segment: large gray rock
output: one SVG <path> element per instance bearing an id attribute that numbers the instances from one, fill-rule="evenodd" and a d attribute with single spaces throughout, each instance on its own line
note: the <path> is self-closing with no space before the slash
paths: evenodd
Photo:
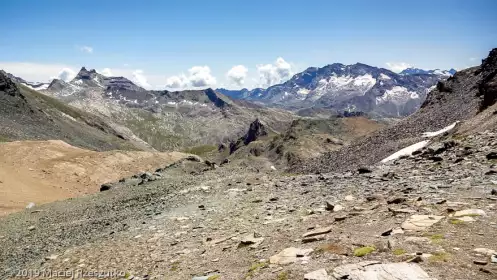
<path id="1" fill-rule="evenodd" d="M 304 276 L 304 280 L 331 280 L 331 277 L 330 277 L 325 269 L 321 269 L 305 274 Z"/>
<path id="2" fill-rule="evenodd" d="M 428 228 L 438 222 L 444 218 L 446 218 L 444 216 L 426 215 L 413 215 L 401 225 L 402 229 L 406 230 L 421 231 L 427 228 Z"/>
<path id="3" fill-rule="evenodd" d="M 350 264 L 339 266 L 333 270 L 332 279 L 365 280 L 436 280 L 430 277 L 423 269 L 416 264 L 412 263 L 391 263 L 381 264 L 378 262 L 370 261 L 368 262 L 363 262 L 355 264 Z"/>
<path id="4" fill-rule="evenodd" d="M 291 247 L 285 249 L 276 255 L 273 255 L 270 259 L 270 263 L 273 264 L 278 264 L 282 265 L 294 263 L 298 261 L 307 261 L 310 259 L 309 254 L 312 253 L 313 249 L 302 249 Z"/>

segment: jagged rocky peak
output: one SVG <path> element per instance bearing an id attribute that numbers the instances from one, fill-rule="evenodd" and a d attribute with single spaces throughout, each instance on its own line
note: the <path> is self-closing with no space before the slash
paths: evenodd
<path id="1" fill-rule="evenodd" d="M 110 91 L 117 90 L 141 91 L 147 91 L 143 88 L 138 86 L 128 79 L 124 77 L 120 76 L 118 77 L 106 77 L 104 82 L 107 86 L 107 90 L 112 90 Z"/>
<path id="2" fill-rule="evenodd" d="M 78 73 L 75 78 L 76 79 L 84 79 L 88 80 L 93 78 L 97 73 L 95 69 L 88 70 L 83 66 Z"/>
<path id="3" fill-rule="evenodd" d="M 482 76 L 482 78 L 478 86 L 479 88 L 479 95 L 483 97 L 481 108 L 482 110 L 492 105 L 496 102 L 497 98 L 497 48 L 494 48 L 490 53 L 488 57 L 482 61 L 482 64 L 479 71 Z"/>
<path id="4" fill-rule="evenodd" d="M 9 77 L 8 73 L 4 72 L 5 71 L 0 71 L 0 91 L 1 93 L 5 93 L 11 96 L 15 96 L 18 91 L 18 89 L 16 85 L 13 80 Z"/>
<path id="5" fill-rule="evenodd" d="M 68 84 L 64 81 L 60 79 L 53 79 L 51 83 L 49 85 L 47 89 L 47 90 L 52 91 L 59 91 L 64 89 L 67 85 Z"/>
<path id="6" fill-rule="evenodd" d="M 268 135 L 268 133 L 265 125 L 257 118 L 254 122 L 251 123 L 248 131 L 244 138 L 244 144 L 247 145 L 252 142 L 257 140 L 259 137 Z"/>

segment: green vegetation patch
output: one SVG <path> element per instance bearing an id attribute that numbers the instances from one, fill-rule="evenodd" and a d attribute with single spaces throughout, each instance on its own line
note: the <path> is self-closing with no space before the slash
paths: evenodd
<path id="1" fill-rule="evenodd" d="M 246 273 L 246 278 L 250 278 L 254 276 L 255 273 L 261 269 L 263 269 L 269 267 L 269 264 L 266 262 L 257 262 L 253 264 L 252 264 L 248 270 L 247 275 Z"/>
<path id="2" fill-rule="evenodd" d="M 436 252 L 438 253 L 434 253 L 430 258 L 429 256 L 429 261 L 432 262 L 448 262 L 450 259 L 450 254 L 443 252 Z"/>
<path id="3" fill-rule="evenodd" d="M 464 224 L 464 221 L 457 219 L 452 219 L 448 221 L 450 222 L 448 223 L 454 224 L 452 225 L 457 225 Z"/>
<path id="4" fill-rule="evenodd" d="M 216 150 L 217 148 L 216 146 L 212 145 L 199 145 L 201 146 L 197 146 L 184 150 L 184 152 L 201 156 Z"/>
<path id="5" fill-rule="evenodd" d="M 441 242 L 441 241 L 445 239 L 444 235 L 442 234 L 434 234 L 429 237 L 432 242 L 436 244 Z"/>
<path id="6" fill-rule="evenodd" d="M 377 249 L 373 246 L 366 246 L 364 247 L 358 248 L 354 250 L 354 256 L 358 257 L 362 257 L 367 255 L 370 254 L 376 250 Z"/>
<path id="7" fill-rule="evenodd" d="M 406 254 L 406 250 L 402 249 L 394 249 L 392 253 L 397 256 L 403 255 Z"/>
<path id="8" fill-rule="evenodd" d="M 277 280 L 288 280 L 289 278 L 289 273 L 287 272 L 283 272 L 279 273 L 276 279 Z"/>

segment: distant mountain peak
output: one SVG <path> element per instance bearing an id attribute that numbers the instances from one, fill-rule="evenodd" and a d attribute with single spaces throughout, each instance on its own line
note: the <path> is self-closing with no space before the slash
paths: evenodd
<path id="1" fill-rule="evenodd" d="M 403 75 L 414 75 L 425 74 L 432 75 L 447 76 L 451 76 L 455 74 L 456 70 L 452 68 L 449 70 L 443 70 L 439 69 L 427 70 L 419 68 L 411 67 L 405 69 L 398 74 Z"/>

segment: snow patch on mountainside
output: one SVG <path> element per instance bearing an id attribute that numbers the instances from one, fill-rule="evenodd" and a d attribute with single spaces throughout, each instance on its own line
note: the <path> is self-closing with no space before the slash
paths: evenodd
<path id="1" fill-rule="evenodd" d="M 37 91 L 44 90 L 48 88 L 49 84 L 33 85 L 27 84 L 23 84 L 26 86 L 29 88 L 30 88 Z"/>
<path id="2" fill-rule="evenodd" d="M 365 94 L 369 90 L 376 84 L 377 80 L 373 78 L 371 74 L 367 74 L 360 76 L 355 77 L 351 76 L 338 76 L 334 73 L 328 80 L 326 84 L 323 80 L 320 80 L 319 85 L 320 89 L 315 91 L 324 91 L 333 92 L 344 91 L 359 92 Z"/>
<path id="3" fill-rule="evenodd" d="M 381 73 L 379 77 L 381 80 L 391 80 L 391 77 L 388 76 L 382 73 Z"/>
<path id="4" fill-rule="evenodd" d="M 309 90 L 305 88 L 302 88 L 298 90 L 297 93 L 301 95 L 305 95 L 309 94 L 310 90 Z"/>
<path id="5" fill-rule="evenodd" d="M 409 91 L 407 88 L 399 86 L 395 86 L 391 89 L 385 91 L 383 95 L 376 98 L 376 104 L 380 104 L 388 102 L 399 103 L 403 103 L 407 101 L 409 99 L 415 99 L 419 98 L 419 95 L 415 92 Z"/>
<path id="6" fill-rule="evenodd" d="M 451 130 L 457 125 L 458 121 L 456 121 L 450 125 L 435 132 L 427 132 L 423 133 L 422 137 L 426 137 L 429 138 L 437 136 L 442 134 Z"/>
<path id="7" fill-rule="evenodd" d="M 403 156 L 411 156 L 414 152 L 423 148 L 428 145 L 429 141 L 430 140 L 425 140 L 423 141 L 422 141 L 402 149 L 382 160 L 381 163 L 385 163 L 390 161 L 395 160 Z"/>

